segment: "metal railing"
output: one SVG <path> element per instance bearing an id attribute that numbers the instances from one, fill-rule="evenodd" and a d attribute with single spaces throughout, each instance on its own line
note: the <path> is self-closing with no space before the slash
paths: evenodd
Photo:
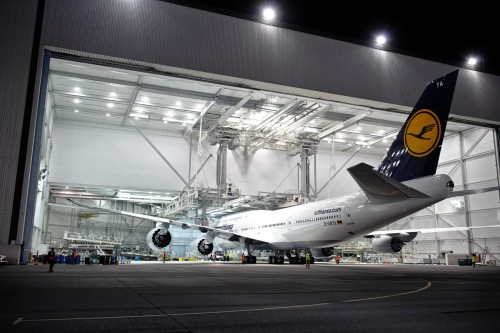
<path id="1" fill-rule="evenodd" d="M 123 240 L 123 239 L 119 237 L 101 235 L 97 235 L 93 234 L 87 235 L 75 232 L 71 232 L 65 231 L 64 235 L 63 240 L 68 241 L 85 243 L 94 244 L 100 244 L 121 245 Z"/>

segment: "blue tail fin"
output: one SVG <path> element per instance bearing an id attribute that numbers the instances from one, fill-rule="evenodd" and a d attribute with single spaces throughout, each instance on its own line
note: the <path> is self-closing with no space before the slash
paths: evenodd
<path id="1" fill-rule="evenodd" d="M 452 101 L 456 82 L 458 74 L 457 70 L 429 83 L 388 151 L 379 167 L 378 171 L 398 181 L 404 181 L 435 174 Z"/>

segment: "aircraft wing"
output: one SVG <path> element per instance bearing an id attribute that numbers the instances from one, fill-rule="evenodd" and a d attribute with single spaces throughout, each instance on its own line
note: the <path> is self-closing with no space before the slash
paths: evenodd
<path id="1" fill-rule="evenodd" d="M 69 205 L 53 203 L 46 203 L 50 206 L 61 207 L 71 209 L 87 209 L 103 211 L 114 214 L 133 217 L 140 218 L 176 226 L 180 227 L 183 229 L 194 229 L 205 233 L 209 232 L 212 236 L 217 237 L 231 241 L 248 243 L 253 244 L 268 244 L 264 241 L 247 237 L 223 228 L 198 225 L 193 223 L 173 220 L 155 216 L 111 209 L 99 207 L 93 207 L 78 203 L 68 199 L 69 201 L 74 203 L 76 205 Z"/>
<path id="2" fill-rule="evenodd" d="M 474 229 L 489 228 L 493 228 L 500 227 L 500 225 L 490 225 L 488 226 L 482 226 L 460 227 L 455 227 L 433 228 L 410 229 L 390 230 L 385 230 L 375 231 L 368 234 L 363 237 L 367 238 L 371 238 L 375 236 L 385 235 L 393 237 L 407 236 L 411 233 L 436 233 L 440 232 L 461 231 L 466 231 Z"/>

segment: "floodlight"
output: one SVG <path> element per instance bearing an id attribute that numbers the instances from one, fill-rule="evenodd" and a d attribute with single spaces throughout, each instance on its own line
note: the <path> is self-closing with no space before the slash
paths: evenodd
<path id="1" fill-rule="evenodd" d="M 384 45 L 386 42 L 386 37 L 382 35 L 380 35 L 376 37 L 376 44 L 379 45 Z"/>
<path id="2" fill-rule="evenodd" d="M 265 20 L 269 21 L 274 19 L 275 17 L 275 11 L 271 8 L 265 8 L 263 11 L 263 16 Z"/>

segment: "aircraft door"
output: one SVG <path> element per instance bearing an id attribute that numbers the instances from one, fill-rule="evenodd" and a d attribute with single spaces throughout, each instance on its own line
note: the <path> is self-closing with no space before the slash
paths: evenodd
<path id="1" fill-rule="evenodd" d="M 290 231 L 292 227 L 292 216 L 288 216 L 287 220 L 286 224 L 287 222 L 287 229 Z"/>
<path id="2" fill-rule="evenodd" d="M 345 224 L 351 224 L 353 221 L 350 207 L 348 206 L 342 208 L 343 214 L 343 219 L 345 222 Z"/>

